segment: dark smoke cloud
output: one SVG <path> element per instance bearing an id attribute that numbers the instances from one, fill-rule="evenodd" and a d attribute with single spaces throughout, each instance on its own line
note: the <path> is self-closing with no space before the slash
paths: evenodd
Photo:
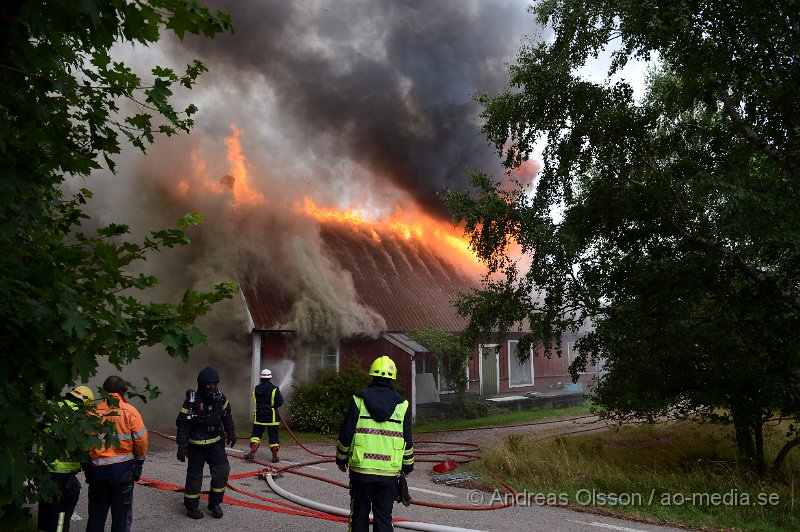
<path id="1" fill-rule="evenodd" d="M 199 56 L 210 68 L 243 90 L 269 90 L 292 132 L 322 155 L 346 158 L 361 166 L 379 182 L 388 182 L 407 192 L 429 213 L 444 217 L 446 213 L 436 194 L 445 186 L 460 186 L 469 166 L 495 172 L 499 169 L 496 155 L 479 131 L 475 93 L 500 91 L 507 78 L 506 64 L 519 48 L 523 31 L 535 31 L 523 1 L 448 0 L 424 1 L 252 1 L 216 2 L 217 6 L 232 15 L 236 34 L 209 40 L 188 39 L 181 51 Z"/>

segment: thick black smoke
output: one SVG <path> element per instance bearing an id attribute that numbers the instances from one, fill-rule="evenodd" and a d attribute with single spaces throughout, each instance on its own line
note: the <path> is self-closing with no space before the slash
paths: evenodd
<path id="1" fill-rule="evenodd" d="M 181 52 L 201 58 L 215 73 L 243 93 L 262 90 L 283 113 L 282 129 L 313 152 L 313 157 L 346 158 L 360 166 L 378 182 L 389 182 L 406 191 L 430 214 L 445 216 L 444 207 L 436 198 L 444 186 L 460 186 L 469 166 L 489 171 L 498 170 L 498 158 L 479 131 L 477 93 L 500 91 L 507 79 L 506 65 L 520 48 L 523 33 L 537 32 L 524 1 L 488 0 L 384 1 L 360 0 L 315 1 L 241 0 L 211 4 L 232 15 L 236 34 L 211 40 L 189 39 L 179 45 Z"/>

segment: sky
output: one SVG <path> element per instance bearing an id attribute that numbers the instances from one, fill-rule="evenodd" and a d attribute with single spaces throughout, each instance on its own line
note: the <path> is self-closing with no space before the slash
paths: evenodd
<path id="1" fill-rule="evenodd" d="M 438 195 L 446 187 L 463 188 L 469 168 L 480 169 L 502 180 L 501 160 L 480 132 L 480 107 L 474 99 L 478 93 L 496 94 L 505 87 L 508 68 L 526 37 L 539 40 L 548 36 L 520 0 L 373 1 L 369 0 L 241 0 L 207 2 L 230 13 L 236 33 L 211 39 L 166 37 L 155 47 L 117 47 L 115 57 L 130 63 L 141 74 L 154 64 L 179 68 L 198 57 L 209 69 L 192 91 L 176 94 L 179 106 L 194 102 L 199 108 L 192 134 L 159 140 L 144 154 L 128 149 L 119 157 L 117 174 L 102 171 L 71 187 L 88 186 L 96 193 L 89 209 L 96 223 L 130 223 L 134 237 L 171 225 L 186 212 L 198 212 L 205 218 L 201 227 L 190 230 L 191 246 L 158 254 L 143 265 L 143 271 L 157 275 L 162 283 L 149 297 L 176 300 L 187 289 L 208 290 L 214 282 L 238 277 L 242 271 L 254 272 L 285 292 L 325 294 L 309 308 L 296 308 L 297 321 L 313 307 L 320 339 L 355 333 L 375 334 L 381 325 L 355 299 L 350 279 L 324 258 L 317 223 L 297 214 L 298 205 L 311 203 L 325 209 L 352 210 L 372 221 L 401 218 L 453 226 Z M 190 364 L 166 360 L 162 349 L 150 349 L 124 376 L 133 381 L 156 372 L 166 396 L 142 412 L 155 416 L 164 400 L 180 405 L 185 388 L 192 388 L 198 371 L 208 363 L 219 370 L 236 412 L 249 411 L 250 351 L 243 300 L 237 295 L 199 322 L 209 336 L 209 345 L 194 350 Z M 289 381 L 275 366 L 276 382 Z"/>

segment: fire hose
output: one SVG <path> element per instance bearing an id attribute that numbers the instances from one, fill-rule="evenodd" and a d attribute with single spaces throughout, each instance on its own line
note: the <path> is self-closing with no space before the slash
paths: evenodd
<path id="1" fill-rule="evenodd" d="M 238 475 L 232 475 L 230 479 L 238 479 L 256 475 L 264 479 L 275 493 L 287 500 L 295 502 L 298 506 L 271 499 L 239 489 L 229 483 L 227 487 L 236 492 L 260 500 L 268 504 L 256 503 L 237 499 L 226 495 L 224 501 L 228 504 L 339 522 L 346 522 L 350 511 L 298 496 L 280 487 L 275 480 L 284 473 L 290 473 L 325 482 L 344 488 L 349 488 L 349 484 L 298 470 L 301 468 L 323 463 L 333 463 L 335 455 L 316 452 L 302 444 L 282 417 L 281 422 L 295 443 L 303 450 L 322 459 L 288 465 L 282 468 L 275 468 L 258 460 L 250 460 L 266 468 Z M 480 458 L 475 452 L 480 451 L 478 446 L 468 442 L 450 442 L 431 440 L 417 440 L 417 444 L 432 444 L 458 446 L 450 450 L 414 450 L 418 456 L 452 456 L 460 458 L 456 462 L 463 464 Z M 495 510 L 512 506 L 517 494 L 516 490 L 489 471 L 485 472 L 514 496 L 506 499 L 508 503 L 480 506 L 448 505 L 424 501 L 412 500 L 411 504 L 442 509 L 477 511 L 475 510 Z M 394 518 L 393 522 L 397 527 L 415 530 L 457 532 L 464 532 L 471 529 L 466 529 Z M 182 491 L 182 487 L 144 478 L 138 483 L 170 491 Z M 579 416 L 562 420 L 524 423 L 510 425 L 511 427 L 535 425 L 577 420 L 593 416 Z M 429 433 L 450 432 L 460 432 L 466 430 L 505 428 L 510 426 L 487 427 L 425 431 Z M 440 462 L 441 458 L 417 458 L 416 462 Z M 174 441 L 175 437 L 155 431 L 151 432 Z M 239 454 L 228 454 L 243 459 Z"/>
<path id="2" fill-rule="evenodd" d="M 279 495 L 300 505 L 305 506 L 331 514 L 341 516 L 349 516 L 349 510 L 344 509 L 300 497 L 280 487 L 274 480 L 271 473 L 266 473 L 265 479 L 273 491 Z M 435 524 L 397 519 L 393 519 L 393 526 L 399 528 L 432 532 L 481 532 L 474 529 L 469 529 L 444 525 Z M 370 513 L 370 519 L 372 519 L 372 513 Z"/>

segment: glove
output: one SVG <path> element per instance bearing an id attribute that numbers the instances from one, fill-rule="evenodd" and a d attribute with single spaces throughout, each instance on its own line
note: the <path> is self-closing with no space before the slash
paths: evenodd
<path id="1" fill-rule="evenodd" d="M 227 442 L 230 447 L 234 447 L 235 444 L 237 440 L 235 434 L 228 434 L 227 437 Z"/>
<path id="2" fill-rule="evenodd" d="M 185 462 L 186 456 L 186 447 L 184 446 L 179 446 L 177 452 L 177 459 L 181 462 Z"/>
<path id="3" fill-rule="evenodd" d="M 141 477 L 142 473 L 143 465 L 144 461 L 136 461 L 133 468 L 133 478 L 134 482 L 139 481 Z"/>
<path id="4" fill-rule="evenodd" d="M 406 475 L 403 474 L 399 475 L 397 480 L 398 486 L 398 495 L 395 502 L 400 502 L 406 507 L 410 506 L 412 498 L 410 496 L 406 479 Z"/>
<path id="5" fill-rule="evenodd" d="M 347 472 L 347 468 L 348 468 L 347 464 L 337 464 L 338 467 L 341 472 Z"/>

